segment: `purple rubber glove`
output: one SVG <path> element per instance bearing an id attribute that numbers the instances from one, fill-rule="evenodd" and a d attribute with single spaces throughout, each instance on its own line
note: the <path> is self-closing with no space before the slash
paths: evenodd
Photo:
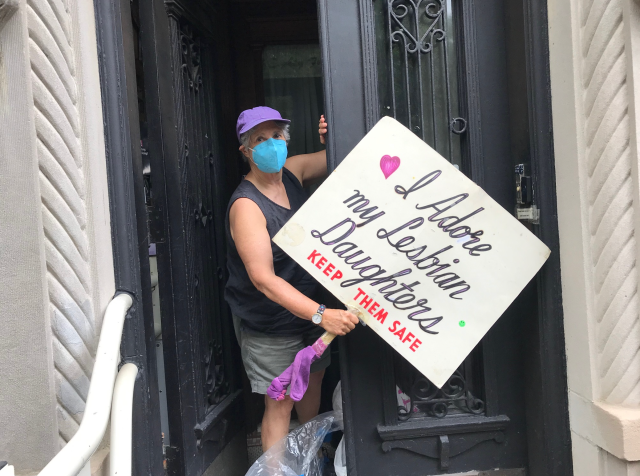
<path id="1" fill-rule="evenodd" d="M 310 368 L 312 363 L 320 358 L 327 346 L 319 339 L 311 346 L 306 347 L 297 353 L 293 363 L 278 377 L 275 378 L 267 390 L 267 394 L 272 400 L 280 401 L 284 399 L 286 394 L 287 388 L 291 386 L 290 397 L 295 401 L 300 401 L 304 396 L 309 384 Z"/>

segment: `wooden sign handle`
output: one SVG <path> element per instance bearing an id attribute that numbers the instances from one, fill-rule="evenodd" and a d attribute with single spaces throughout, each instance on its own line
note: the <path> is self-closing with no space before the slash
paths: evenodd
<path id="1" fill-rule="evenodd" d="M 327 331 L 325 331 L 321 336 L 319 339 L 320 340 L 327 346 L 336 338 L 336 335 Z"/>

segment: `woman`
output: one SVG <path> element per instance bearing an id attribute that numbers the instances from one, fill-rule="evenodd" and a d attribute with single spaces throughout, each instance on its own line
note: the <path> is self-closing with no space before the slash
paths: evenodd
<path id="1" fill-rule="evenodd" d="M 232 195 L 227 212 L 227 231 L 229 280 L 224 295 L 231 308 L 244 364 L 253 392 L 264 394 L 266 407 L 261 428 L 263 451 L 267 450 L 288 433 L 291 412 L 294 403 L 289 396 L 279 402 L 266 397 L 266 391 L 271 382 L 292 363 L 297 352 L 315 341 L 325 330 L 338 335 L 344 335 L 353 329 L 358 322 L 357 317 L 347 311 L 326 308 L 313 299 L 317 284 L 313 278 L 270 240 L 302 205 L 307 197 L 302 186 L 327 174 L 326 151 L 286 158 L 289 135 L 289 120 L 283 119 L 278 111 L 267 107 L 257 107 L 240 113 L 235 131 L 241 144 L 239 149 L 249 164 L 250 171 Z M 330 353 L 326 352 L 312 366 L 308 389 L 303 399 L 295 404 L 299 420 L 303 423 L 318 415 L 321 384 L 325 369 L 330 364 Z M 319 125 L 320 140 L 324 145 L 327 125 L 322 116 Z"/>

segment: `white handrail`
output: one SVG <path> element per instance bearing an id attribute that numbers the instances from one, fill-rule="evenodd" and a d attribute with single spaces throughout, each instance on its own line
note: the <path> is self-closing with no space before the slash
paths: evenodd
<path id="1" fill-rule="evenodd" d="M 111 414 L 110 465 L 110 476 L 131 476 L 132 472 L 131 462 L 132 460 L 132 417 L 133 395 L 136 377 L 138 373 L 138 369 L 133 363 L 127 363 L 119 371 L 115 384 Z"/>
<path id="2" fill-rule="evenodd" d="M 83 417 L 79 429 L 67 444 L 49 463 L 39 474 L 39 476 L 76 476 L 87 464 L 103 438 L 107 428 L 120 353 L 120 346 L 125 316 L 132 303 L 132 298 L 128 293 L 118 294 L 109 304 L 105 314 L 87 399 Z"/>

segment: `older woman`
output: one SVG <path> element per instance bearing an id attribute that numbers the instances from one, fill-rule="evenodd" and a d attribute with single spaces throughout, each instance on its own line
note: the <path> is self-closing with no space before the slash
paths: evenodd
<path id="1" fill-rule="evenodd" d="M 357 316 L 342 310 L 327 308 L 313 299 L 317 284 L 312 277 L 270 240 L 308 198 L 302 186 L 327 174 L 326 151 L 286 158 L 290 121 L 282 118 L 279 112 L 267 107 L 257 107 L 240 113 L 235 131 L 241 144 L 239 149 L 249 164 L 250 171 L 232 195 L 227 212 L 227 235 L 229 279 L 224 295 L 231 308 L 244 364 L 253 392 L 265 394 L 270 383 L 292 363 L 297 352 L 315 341 L 325 330 L 338 335 L 344 335 L 353 329 L 358 322 Z M 282 401 L 271 400 L 265 396 L 265 411 L 262 423 L 262 444 L 265 451 L 287 434 L 294 401 L 288 396 Z M 308 389 L 303 399 L 294 404 L 302 424 L 318 414 L 321 384 L 325 369 L 330 364 L 330 353 L 326 352 L 312 366 Z M 318 127 L 322 144 L 328 127 L 322 116 Z"/>

